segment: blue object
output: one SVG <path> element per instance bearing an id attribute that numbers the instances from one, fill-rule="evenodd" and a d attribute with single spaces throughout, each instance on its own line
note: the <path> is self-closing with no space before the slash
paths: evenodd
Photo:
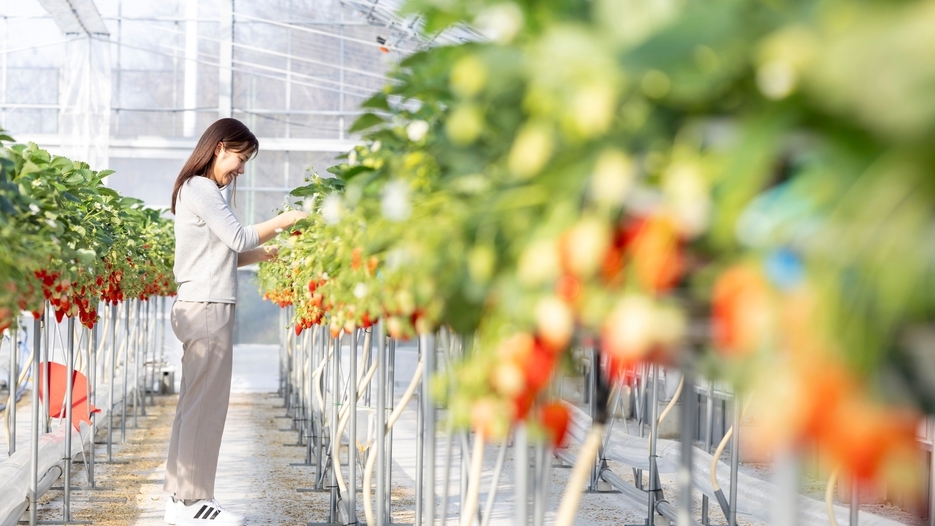
<path id="1" fill-rule="evenodd" d="M 793 288 L 802 281 L 804 274 L 804 266 L 800 257 L 792 250 L 788 248 L 780 248 L 769 253 L 766 258 L 764 263 L 766 275 L 774 285 L 783 290 L 788 290 Z"/>

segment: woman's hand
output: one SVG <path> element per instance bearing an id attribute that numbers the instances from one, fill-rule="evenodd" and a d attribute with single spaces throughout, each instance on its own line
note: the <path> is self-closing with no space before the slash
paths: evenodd
<path id="1" fill-rule="evenodd" d="M 306 218 L 309 214 L 303 211 L 297 210 L 291 210 L 281 214 L 284 216 L 288 216 L 290 223 L 288 226 L 292 226 L 299 220 Z"/>
<path id="2" fill-rule="evenodd" d="M 292 210 L 283 213 L 267 221 L 254 225 L 259 236 L 259 240 L 261 244 L 266 242 L 273 238 L 279 232 L 285 229 L 290 228 L 299 220 L 308 217 L 308 213 L 296 210 Z"/>
<path id="3" fill-rule="evenodd" d="M 238 258 L 238 267 L 246 266 L 265 261 L 271 261 L 277 258 L 279 249 L 278 245 L 268 245 L 259 247 L 239 253 Z"/>

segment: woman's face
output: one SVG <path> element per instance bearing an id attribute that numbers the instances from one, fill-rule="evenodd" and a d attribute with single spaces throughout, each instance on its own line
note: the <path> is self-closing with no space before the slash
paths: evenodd
<path id="1" fill-rule="evenodd" d="M 245 164 L 250 158 L 251 152 L 247 151 L 243 152 L 237 152 L 224 148 L 223 144 L 219 143 L 215 153 L 216 156 L 212 171 L 211 178 L 220 186 L 225 186 L 233 182 L 234 178 L 243 173 Z"/>

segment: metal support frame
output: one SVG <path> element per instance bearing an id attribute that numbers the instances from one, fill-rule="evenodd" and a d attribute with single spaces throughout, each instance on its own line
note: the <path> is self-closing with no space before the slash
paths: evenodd
<path id="1" fill-rule="evenodd" d="M 11 335 L 10 365 L 8 386 L 10 395 L 7 409 L 9 416 L 10 443 L 8 445 L 8 455 L 11 456 L 16 452 L 16 416 L 17 394 L 19 390 L 19 378 L 20 374 L 17 359 L 20 350 L 18 344 L 18 330 L 14 330 Z M 0 331 L 0 336 L 2 336 L 2 331 Z"/>
<path id="2" fill-rule="evenodd" d="M 737 526 L 737 497 L 738 489 L 737 485 L 739 466 L 739 444 L 740 428 L 742 408 L 742 399 L 740 394 L 736 393 L 734 398 L 733 407 L 733 431 L 730 442 L 730 488 L 729 492 L 730 498 L 730 506 L 728 520 L 728 526 Z"/>
<path id="3" fill-rule="evenodd" d="M 376 454 L 376 499 L 377 506 L 375 516 L 376 526 L 383 526 L 388 520 L 386 516 L 385 498 L 387 487 L 386 475 L 387 469 L 386 463 L 387 457 L 385 453 L 386 447 L 386 415 L 387 406 L 386 395 L 387 377 L 386 364 L 387 360 L 386 353 L 386 339 L 384 323 L 381 319 L 376 326 L 377 389 L 376 416 L 377 436 L 375 437 L 376 451 L 369 454 Z M 364 498 L 369 498 L 369 488 L 363 488 Z"/>
<path id="4" fill-rule="evenodd" d="M 431 382 L 435 368 L 436 347 L 435 346 L 435 335 L 424 334 L 419 337 L 420 346 L 423 350 L 423 369 L 421 401 L 423 408 L 423 424 L 422 431 L 424 435 L 423 441 L 425 454 L 430 461 L 424 464 L 425 473 L 424 478 L 425 486 L 423 490 L 423 516 L 425 523 L 433 525 L 435 516 L 435 495 L 434 491 L 435 475 L 435 408 L 431 393 Z"/>
<path id="5" fill-rule="evenodd" d="M 33 386 L 31 403 L 32 407 L 31 462 L 29 504 L 29 526 L 35 526 L 37 522 L 38 480 L 38 445 L 40 421 L 39 386 L 38 381 L 41 363 L 41 337 L 47 317 L 47 308 L 40 318 L 34 321 L 34 351 L 32 369 Z"/>

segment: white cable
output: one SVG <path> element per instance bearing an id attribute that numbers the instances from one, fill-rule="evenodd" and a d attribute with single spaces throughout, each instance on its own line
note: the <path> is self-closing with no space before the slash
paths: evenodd
<path id="1" fill-rule="evenodd" d="M 340 443 L 341 438 L 345 427 L 349 420 L 350 413 L 349 410 L 349 404 L 343 404 L 339 412 L 340 417 L 333 439 Z M 377 366 L 377 362 L 375 359 L 362 384 L 358 383 L 357 388 L 357 399 L 360 399 L 363 393 L 366 389 L 373 376 Z M 340 491 L 343 492 L 347 491 L 346 485 L 342 473 L 340 469 L 336 469 L 335 472 Z M 356 437 L 349 437 L 349 447 L 353 447 L 353 442 L 356 442 Z M 355 469 L 355 467 L 349 467 L 349 469 Z"/>
<path id="2" fill-rule="evenodd" d="M 464 509 L 461 510 L 461 521 L 460 526 L 470 526 L 475 514 L 474 510 L 477 508 L 484 450 L 484 437 L 482 433 L 478 432 L 474 438 L 474 445 L 471 460 L 471 467 L 469 477 L 468 493 L 466 497 Z"/>
<path id="3" fill-rule="evenodd" d="M 581 489 L 585 484 L 599 449 L 603 435 L 604 424 L 597 423 L 593 425 L 582 446 L 577 457 L 557 513 L 555 526 L 571 526 L 579 506 L 582 493 Z"/>
<path id="4" fill-rule="evenodd" d="M 411 381 L 407 389 L 403 394 L 399 403 L 394 409 L 387 421 L 383 435 L 388 434 L 410 400 L 419 385 L 422 375 L 423 363 L 420 359 L 417 365 Z M 372 481 L 372 473 L 376 460 L 376 456 L 375 452 L 371 451 L 368 457 L 364 472 L 363 485 L 364 490 L 363 495 L 363 499 L 365 514 L 368 526 L 375 525 L 373 511 L 373 506 L 369 491 Z M 377 410 L 384 410 L 382 407 Z M 380 444 L 381 448 L 385 444 Z"/>
<path id="5" fill-rule="evenodd" d="M 832 471 L 827 484 L 825 495 L 825 503 L 831 526 L 838 526 L 834 511 L 833 496 L 840 470 L 840 465 Z"/>
<path id="6" fill-rule="evenodd" d="M 232 42 L 231 45 L 235 47 L 288 59 L 299 62 L 303 62 L 345 71 L 349 73 L 372 77 L 382 81 L 387 81 L 391 80 L 387 76 L 360 69 L 351 68 L 313 59 L 306 56 L 294 53 L 290 54 L 278 52 L 268 49 L 252 46 L 237 42 Z M 186 35 L 185 31 L 166 28 L 157 25 L 152 27 L 153 29 L 181 36 Z M 215 43 L 221 43 L 221 39 L 199 34 L 197 39 Z M 340 82 L 316 77 L 319 80 L 328 82 L 332 84 L 342 85 Z M 207 55 L 211 58 L 217 58 L 212 55 Z"/>
<path id="7" fill-rule="evenodd" d="M 482 519 L 481 526 L 486 526 L 489 524 L 491 516 L 497 489 L 501 474 L 507 446 L 507 441 L 503 439 L 494 470 L 493 477 L 491 483 L 491 488 L 487 495 L 487 499 Z"/>
<path id="8" fill-rule="evenodd" d="M 338 39 L 342 39 L 347 41 L 378 48 L 385 47 L 392 50 L 405 51 L 403 49 L 371 41 L 307 27 L 275 21 L 258 17 L 251 16 L 241 12 L 235 12 L 235 17 L 244 18 L 297 31 L 312 33 Z"/>
<path id="9" fill-rule="evenodd" d="M 732 425 L 727 431 L 718 446 L 713 455 L 710 470 L 710 477 L 712 484 L 712 488 L 715 492 L 721 489 L 716 478 L 716 470 L 719 459 L 732 435 L 734 430 Z M 748 408 L 753 397 L 749 396 L 741 412 L 741 418 L 744 416 Z"/>
<path id="10" fill-rule="evenodd" d="M 312 376 L 313 378 L 314 393 L 319 404 L 319 408 L 324 412 L 325 403 L 324 401 L 320 383 L 320 377 L 333 353 L 333 350 L 329 350 L 327 356 L 321 360 L 319 367 L 314 371 Z"/>
<path id="11" fill-rule="evenodd" d="M 656 422 L 657 427 L 664 420 L 680 397 L 684 384 L 684 377 L 682 377 L 672 398 L 658 418 Z M 647 438 L 647 450 L 651 449 L 651 445 L 652 433 Z"/>
<path id="12" fill-rule="evenodd" d="M 294 77 L 301 76 L 305 76 L 317 81 L 314 77 L 280 70 L 280 72 L 289 74 L 292 78 L 285 78 L 269 74 L 265 74 L 238 67 L 230 67 L 231 71 L 243 73 L 255 76 L 289 83 L 293 85 L 302 86 L 358 97 L 365 99 L 372 95 L 369 93 L 357 93 L 340 89 L 318 85 L 311 83 L 294 80 Z M 166 57 L 173 58 L 178 58 L 178 54 L 172 54 L 154 49 L 130 44 L 122 42 L 117 42 L 94 37 L 92 39 L 126 48 L 139 50 Z M 196 63 L 214 67 L 220 67 L 219 63 L 201 59 L 193 59 Z M 166 49 L 177 52 L 184 52 L 182 49 L 164 45 L 158 45 L 159 48 Z M 242 63 L 248 65 L 248 63 Z"/>

